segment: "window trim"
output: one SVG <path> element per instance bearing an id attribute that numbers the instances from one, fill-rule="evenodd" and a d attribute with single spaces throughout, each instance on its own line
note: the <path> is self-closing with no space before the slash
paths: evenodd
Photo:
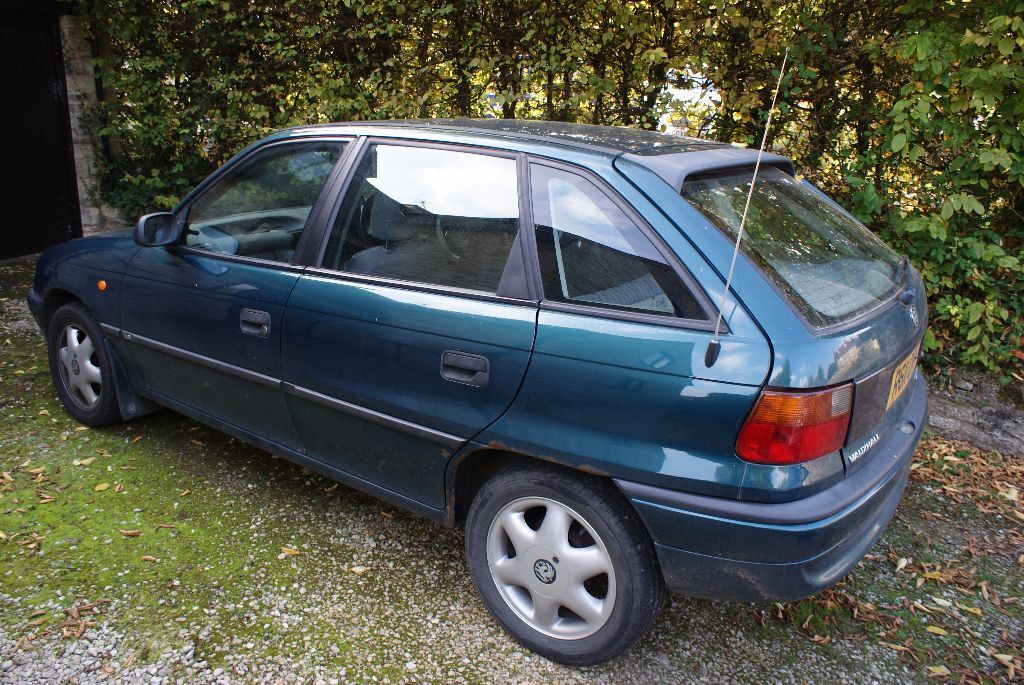
<path id="1" fill-rule="evenodd" d="M 307 143 L 337 143 L 343 146 L 341 155 L 329 174 L 307 217 L 291 260 L 287 262 L 240 255 L 224 254 L 189 246 L 184 243 L 186 235 L 183 229 L 178 243 L 166 247 L 176 251 L 257 266 L 271 266 L 292 272 L 301 272 L 304 268 L 302 259 L 304 248 L 327 202 L 339 171 L 345 166 L 352 153 L 356 138 L 350 136 L 313 136 L 273 141 L 255 146 L 241 153 L 215 171 L 187 194 L 175 209 L 176 223 L 184 229 L 193 204 L 226 175 L 251 161 L 253 157 L 270 148 Z"/>
<path id="2" fill-rule="evenodd" d="M 329 209 L 324 209 L 326 219 L 322 224 L 315 258 L 310 260 L 307 273 L 339 280 L 378 285 L 493 302 L 521 304 L 525 302 L 536 304 L 538 300 L 534 277 L 530 272 L 533 259 L 529 254 L 532 244 L 527 244 L 533 232 L 532 213 L 525 184 L 529 182 L 526 154 L 515 151 L 469 143 L 455 143 L 399 137 L 361 136 L 354 147 L 355 153 L 345 160 L 346 167 Z M 324 261 L 329 241 L 342 207 L 355 179 L 356 170 L 374 145 L 387 145 L 436 149 L 510 159 L 516 163 L 516 177 L 518 189 L 519 231 L 512 244 L 502 272 L 502 282 L 514 260 L 520 259 L 524 262 L 525 272 L 519 290 L 524 297 L 473 290 L 444 285 L 350 272 L 324 267 Z M 520 256 L 513 255 L 517 245 L 523 251 Z"/>
<path id="3" fill-rule="evenodd" d="M 717 312 L 707 295 L 678 257 L 636 209 L 599 175 L 590 170 L 574 164 L 535 155 L 528 155 L 527 166 L 537 165 L 576 175 L 591 183 L 631 220 L 662 257 L 682 284 L 692 295 L 706 316 L 707 320 L 691 319 L 674 316 L 595 306 L 590 304 L 550 300 L 543 296 L 543 288 L 540 273 L 539 256 L 536 243 L 536 227 L 533 223 L 532 209 L 533 205 L 532 184 L 527 185 L 525 193 L 528 197 L 531 213 L 532 262 L 536 280 L 537 293 L 541 295 L 540 308 L 545 310 L 647 324 L 652 324 L 699 331 L 714 331 Z M 729 328 L 723 320 L 720 333 L 729 334 Z"/>

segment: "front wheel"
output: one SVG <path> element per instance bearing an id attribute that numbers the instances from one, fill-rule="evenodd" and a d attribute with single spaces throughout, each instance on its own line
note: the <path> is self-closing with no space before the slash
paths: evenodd
<path id="1" fill-rule="evenodd" d="M 48 328 L 48 349 L 51 374 L 62 405 L 80 422 L 95 427 L 110 425 L 121 420 L 113 381 L 109 349 L 97 323 L 85 306 L 79 303 L 68 303 L 59 308 L 50 320 Z"/>
<path id="2" fill-rule="evenodd" d="M 650 540 L 639 519 L 615 488 L 598 478 L 545 465 L 510 467 L 496 473 L 482 488 L 472 503 L 466 525 L 466 554 L 474 581 L 489 610 L 510 634 L 525 646 L 554 661 L 583 665 L 609 660 L 629 648 L 652 624 L 661 604 L 663 589 Z"/>

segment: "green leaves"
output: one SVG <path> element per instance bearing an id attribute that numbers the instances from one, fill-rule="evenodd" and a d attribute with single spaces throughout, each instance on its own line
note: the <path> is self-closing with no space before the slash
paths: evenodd
<path id="1" fill-rule="evenodd" d="M 759 144 L 786 36 L 791 53 L 773 129 L 771 145 L 793 158 L 798 168 L 911 260 L 923 275 L 933 307 L 929 324 L 937 331 L 931 352 L 949 363 L 975 363 L 1002 370 L 1018 365 L 1024 327 L 1024 272 L 1024 25 L 1018 0 L 960 3 L 956 12 L 936 13 L 932 0 L 903 0 L 897 11 L 862 2 L 853 13 L 835 13 L 825 4 L 775 0 L 619 0 L 509 3 L 412 0 L 280 0 L 249 12 L 247 3 L 231 0 L 137 0 L 93 3 L 83 16 L 112 54 L 96 61 L 111 100 L 87 108 L 86 125 L 110 144 L 99 149 L 102 199 L 131 215 L 173 206 L 189 189 L 241 148 L 275 129 L 315 122 L 431 116 L 510 116 L 657 128 L 667 123 L 685 134 L 751 145 Z"/>

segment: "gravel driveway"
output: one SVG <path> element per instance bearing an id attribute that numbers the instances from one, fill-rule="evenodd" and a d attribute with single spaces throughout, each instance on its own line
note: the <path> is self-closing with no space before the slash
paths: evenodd
<path id="1" fill-rule="evenodd" d="M 868 683 L 1019 678 L 1023 611 L 1021 607 L 1024 515 L 1008 487 L 1024 490 L 1022 475 L 999 456 L 933 439 L 919 456 L 940 480 L 915 479 L 891 527 L 858 569 L 834 590 L 795 604 L 741 605 L 670 597 L 654 630 L 624 657 L 594 668 L 567 668 L 525 652 L 499 628 L 477 598 L 462 557 L 463 536 L 289 464 L 168 411 L 108 430 L 83 429 L 62 412 L 50 384 L 41 336 L 28 321 L 23 301 L 32 263 L 0 267 L 0 683 L 467 683 Z M 996 474 L 991 495 L 963 496 L 983 474 Z M 958 468 L 944 471 L 947 453 Z"/>

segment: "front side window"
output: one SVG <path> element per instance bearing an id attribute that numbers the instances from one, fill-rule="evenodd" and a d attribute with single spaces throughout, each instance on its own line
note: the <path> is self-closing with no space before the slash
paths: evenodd
<path id="1" fill-rule="evenodd" d="M 770 168 L 760 170 L 751 200 L 740 249 L 753 260 L 815 327 L 823 327 L 846 322 L 871 309 L 892 296 L 898 284 L 898 256 L 871 232 L 816 192 L 778 169 Z M 731 241 L 736 239 L 750 187 L 752 170 L 734 170 L 704 175 L 684 182 L 682 190 L 683 197 L 727 235 Z"/>
<path id="2" fill-rule="evenodd" d="M 333 270 L 493 293 L 497 292 L 519 225 L 517 165 L 514 159 L 437 148 L 376 144 L 371 146 L 359 165 L 333 229 L 322 265 Z"/>
<path id="3" fill-rule="evenodd" d="M 285 262 L 290 261 L 309 214 L 331 172 L 341 155 L 344 142 L 317 142 L 275 145 L 260 151 L 216 181 L 189 206 L 185 240 L 187 246 L 218 253 L 244 256 Z"/>
<path id="4" fill-rule="evenodd" d="M 706 321 L 705 313 L 694 296 L 643 232 L 606 194 L 582 176 L 541 165 L 531 165 L 531 182 L 538 251 L 545 298 L 554 301 L 582 304 L 612 309 Z"/>

